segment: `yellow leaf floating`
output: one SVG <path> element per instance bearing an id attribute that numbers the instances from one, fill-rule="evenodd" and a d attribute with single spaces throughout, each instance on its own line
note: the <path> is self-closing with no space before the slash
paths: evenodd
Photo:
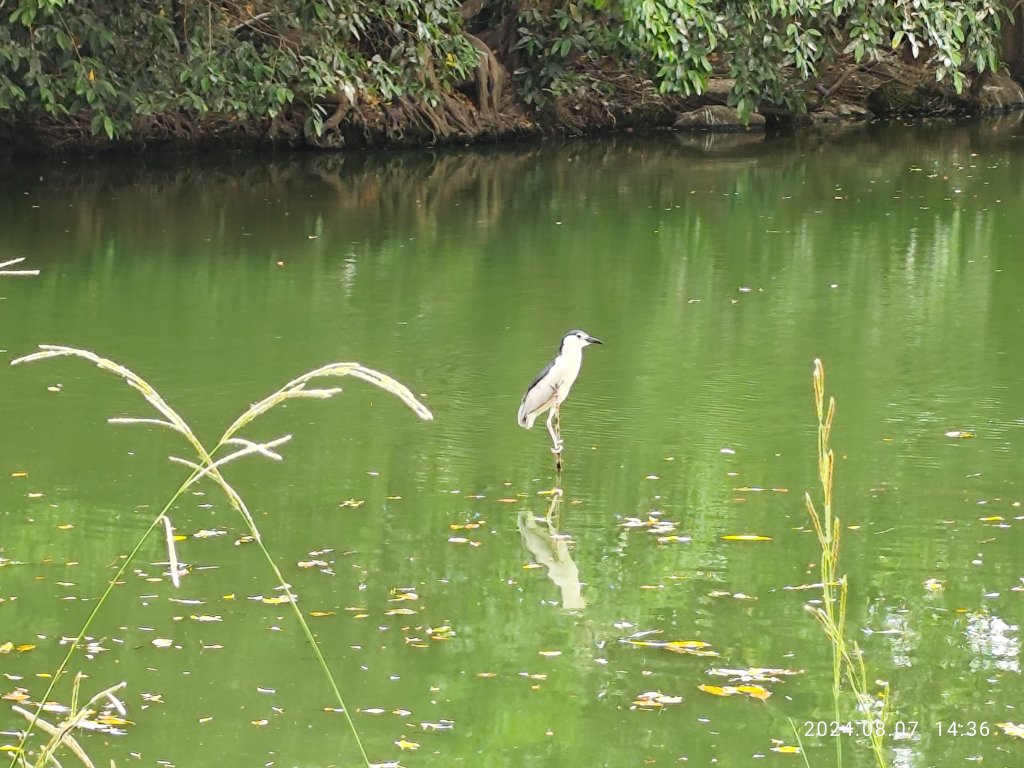
<path id="1" fill-rule="evenodd" d="M 721 537 L 723 540 L 730 541 L 753 541 L 757 542 L 764 541 L 773 541 L 772 537 L 750 534 L 735 534 L 733 535 L 725 535 Z"/>
<path id="2" fill-rule="evenodd" d="M 743 694 L 762 701 L 767 699 L 771 696 L 771 692 L 761 686 L 757 685 L 723 686 L 700 684 L 697 689 L 707 693 L 718 696 L 730 696 L 739 694 Z"/>
<path id="3" fill-rule="evenodd" d="M 327 617 L 335 615 L 335 611 L 318 611 L 314 610 L 309 612 L 309 616 L 316 618 Z"/>
<path id="4" fill-rule="evenodd" d="M 715 657 L 719 656 L 718 652 L 710 648 L 710 644 L 703 641 L 690 640 L 661 642 L 659 641 L 647 641 L 628 639 L 624 642 L 634 646 L 643 647 L 661 648 L 677 654 L 711 657 Z"/>
<path id="5" fill-rule="evenodd" d="M 801 749 L 797 746 L 779 744 L 771 748 L 771 751 L 782 754 L 801 754 Z"/>
<path id="6" fill-rule="evenodd" d="M 279 595 L 281 596 L 267 597 L 262 597 L 261 599 L 263 603 L 271 605 L 285 604 L 291 602 L 291 597 L 288 595 Z"/>
<path id="7" fill-rule="evenodd" d="M 1005 734 L 1012 737 L 1020 739 L 1024 739 L 1024 724 L 1018 724 L 1011 722 L 1004 722 L 1002 723 L 997 723 L 997 726 L 1002 729 Z"/>
<path id="8" fill-rule="evenodd" d="M 384 615 L 388 616 L 395 615 L 412 615 L 417 613 L 417 611 L 412 609 L 406 608 L 396 608 L 385 611 Z"/>
<path id="9" fill-rule="evenodd" d="M 945 433 L 946 437 L 961 439 L 969 439 L 974 437 L 974 434 L 972 432 L 961 430 L 950 430 Z"/>
<path id="10" fill-rule="evenodd" d="M 420 748 L 420 744 L 415 742 L 409 741 L 404 738 L 399 739 L 394 742 L 400 749 L 405 750 L 415 750 Z"/>

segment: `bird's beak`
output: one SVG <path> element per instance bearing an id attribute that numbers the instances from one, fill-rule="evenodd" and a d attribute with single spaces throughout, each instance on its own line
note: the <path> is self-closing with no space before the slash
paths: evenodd
<path id="1" fill-rule="evenodd" d="M 589 336 L 588 336 L 586 340 L 589 344 L 603 344 L 603 342 L 596 338 Z"/>

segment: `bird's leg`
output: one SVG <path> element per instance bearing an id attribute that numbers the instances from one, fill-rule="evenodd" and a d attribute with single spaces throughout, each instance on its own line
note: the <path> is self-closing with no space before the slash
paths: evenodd
<path id="1" fill-rule="evenodd" d="M 563 443 L 560 436 L 560 427 L 558 423 L 559 411 L 558 399 L 556 398 L 553 405 L 550 410 L 546 425 L 552 440 L 552 452 L 557 455 L 561 453 L 563 448 Z"/>

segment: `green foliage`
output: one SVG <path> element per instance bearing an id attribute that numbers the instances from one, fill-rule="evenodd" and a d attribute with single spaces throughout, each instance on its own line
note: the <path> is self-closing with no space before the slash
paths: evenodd
<path id="1" fill-rule="evenodd" d="M 714 62 L 718 59 L 737 82 L 730 99 L 744 115 L 761 102 L 793 108 L 802 108 L 804 88 L 820 74 L 822 67 L 844 54 L 851 54 L 857 63 L 877 58 L 881 52 L 903 47 L 935 68 L 939 80 L 949 76 L 958 92 L 965 86 L 965 64 L 980 71 L 997 68 L 1000 25 L 1008 6 L 995 0 L 886 0 L 771 0 L 762 4 L 732 0 L 622 0 L 624 42 L 633 47 L 638 58 L 648 58 L 664 92 L 703 93 Z"/>
<path id="2" fill-rule="evenodd" d="M 518 7 L 516 51 L 525 55 L 525 65 L 515 70 L 521 79 L 525 102 L 535 106 L 544 106 L 554 97 L 581 93 L 581 89 L 598 86 L 598 82 L 585 83 L 581 73 L 604 57 L 619 59 L 629 56 L 629 51 L 621 47 L 616 27 L 619 20 L 617 14 L 600 2 L 582 0 L 578 2 L 558 3 L 552 10 L 535 3 L 520 3 Z"/>
<path id="3" fill-rule="evenodd" d="M 48 119 L 80 125 L 112 138 L 128 136 L 139 117 L 172 113 L 195 117 L 212 114 L 246 120 L 266 120 L 284 114 L 304 116 L 307 133 L 320 134 L 329 105 L 340 101 L 373 106 L 402 98 L 434 105 L 475 70 L 479 55 L 464 35 L 458 0 L 141 0 L 129 4 L 97 0 L 0 0 L 0 120 L 12 123 Z M 959 92 L 966 86 L 966 71 L 996 68 L 1001 23 L 1009 5 L 997 0 L 627 0 L 484 0 L 477 12 L 482 20 L 514 18 L 511 38 L 503 41 L 526 102 L 539 107 L 554 98 L 581 97 L 597 89 L 612 89 L 604 69 L 647 72 L 665 93 L 702 94 L 713 71 L 736 79 L 730 102 L 746 115 L 763 103 L 797 110 L 825 67 L 842 55 L 864 63 L 899 48 L 934 67 L 938 79 L 949 78 Z"/>
<path id="4" fill-rule="evenodd" d="M 60 120 L 88 120 L 91 130 L 113 138 L 130 134 L 134 117 L 167 113 L 235 115 L 239 119 L 272 119 L 294 104 L 308 111 L 307 129 L 318 133 L 324 114 L 321 102 L 339 94 L 371 104 L 407 95 L 433 100 L 476 67 L 476 52 L 463 35 L 456 0 L 361 2 L 353 0 L 270 0 L 266 3 L 171 0 L 143 0 L 127 4 L 104 0 L 19 0 L 0 23 L 0 119 L 29 121 L 48 116 Z"/>

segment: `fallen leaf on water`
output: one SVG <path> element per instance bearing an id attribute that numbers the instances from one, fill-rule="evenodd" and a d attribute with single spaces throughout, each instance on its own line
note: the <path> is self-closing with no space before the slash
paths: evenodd
<path id="1" fill-rule="evenodd" d="M 721 537 L 723 540 L 732 541 L 773 541 L 772 537 L 750 534 L 735 534 L 731 535 L 725 535 Z"/>
<path id="2" fill-rule="evenodd" d="M 268 597 L 264 596 L 260 598 L 263 603 L 271 605 L 276 605 L 288 603 L 292 601 L 292 598 L 286 594 L 281 596 Z"/>
<path id="3" fill-rule="evenodd" d="M 738 694 L 743 694 L 759 700 L 766 700 L 771 696 L 771 692 L 761 686 L 757 685 L 721 686 L 714 685 L 700 684 L 697 689 L 707 693 L 718 696 L 730 696 Z"/>
<path id="4" fill-rule="evenodd" d="M 517 503 L 519 499 L 513 498 L 501 498 L 496 500 L 499 503 Z"/>
<path id="5" fill-rule="evenodd" d="M 74 528 L 73 524 L 68 523 L 66 524 L 61 524 L 56 527 L 60 530 L 69 530 Z"/>
<path id="6" fill-rule="evenodd" d="M 1004 522 L 1005 518 L 1001 516 L 997 515 L 985 517 L 978 519 L 982 522 Z"/>
<path id="7" fill-rule="evenodd" d="M 405 608 L 396 608 L 385 611 L 384 615 L 388 616 L 395 615 L 412 615 L 417 613 L 417 611 L 413 609 Z"/>
<path id="8" fill-rule="evenodd" d="M 996 725 L 1001 728 L 1005 734 L 1018 739 L 1024 739 L 1024 724 L 1018 724 L 1011 722 L 1003 722 Z"/>
<path id="9" fill-rule="evenodd" d="M 24 471 L 16 471 L 11 473 L 11 478 L 23 478 L 28 477 L 28 473 Z"/>
<path id="10" fill-rule="evenodd" d="M 415 750 L 420 748 L 420 744 L 415 742 L 409 741 L 404 738 L 399 739 L 394 742 L 400 749 L 405 750 Z"/>
<path id="11" fill-rule="evenodd" d="M 251 724 L 258 727 L 262 727 L 268 725 L 269 720 L 265 719 L 261 719 L 259 720 L 255 720 L 251 721 Z"/>
<path id="12" fill-rule="evenodd" d="M 747 669 L 713 668 L 706 671 L 708 675 L 730 678 L 734 682 L 779 682 L 781 677 L 801 674 L 803 670 L 797 670 L 777 668 L 764 668 L 752 667 Z"/>
<path id="13" fill-rule="evenodd" d="M 622 642 L 639 647 L 648 647 L 664 649 L 674 653 L 688 655 L 715 657 L 719 656 L 718 652 L 711 649 L 710 644 L 703 641 L 690 640 L 678 641 L 645 641 L 627 638 Z"/>
<path id="14" fill-rule="evenodd" d="M 407 600 L 414 601 L 419 599 L 419 595 L 411 588 L 393 588 L 390 592 L 389 601 L 397 602 Z"/>
<path id="15" fill-rule="evenodd" d="M 444 625 L 437 627 L 428 627 L 426 631 L 431 638 L 435 640 L 447 640 L 451 638 L 455 635 L 455 631 L 449 625 Z"/>
<path id="16" fill-rule="evenodd" d="M 155 638 L 152 642 L 153 645 L 158 648 L 167 648 L 172 646 L 173 640 L 166 638 Z"/>
<path id="17" fill-rule="evenodd" d="M 684 543 L 692 541 L 691 536 L 670 534 L 672 535 L 666 535 L 658 536 L 657 539 L 658 543 Z"/>
<path id="18" fill-rule="evenodd" d="M 305 569 L 320 567 L 325 567 L 329 565 L 326 561 L 322 560 L 311 560 L 307 561 L 299 561 L 297 564 L 298 567 Z"/>
<path id="19" fill-rule="evenodd" d="M 682 696 L 672 696 L 664 694 L 659 691 L 651 691 L 638 694 L 632 703 L 632 708 L 661 708 L 667 705 L 678 704 L 682 702 Z"/>
<path id="20" fill-rule="evenodd" d="M 190 619 L 201 623 L 218 622 L 222 622 L 222 617 L 218 615 L 203 615 L 191 614 Z"/>
<path id="21" fill-rule="evenodd" d="M 967 439 L 975 437 L 972 432 L 960 430 L 950 430 L 945 433 L 946 437 L 962 439 Z"/>
<path id="22" fill-rule="evenodd" d="M 926 589 L 932 591 L 938 591 L 944 589 L 944 582 L 940 580 L 933 578 L 928 578 L 923 584 Z"/>
<path id="23" fill-rule="evenodd" d="M 561 655 L 563 651 L 555 650 L 548 651 L 538 651 L 539 655 L 546 657 L 557 657 Z"/>
<path id="24" fill-rule="evenodd" d="M 442 720 L 438 722 L 421 722 L 420 727 L 426 731 L 434 731 L 451 730 L 454 726 L 454 722 L 449 720 Z"/>
<path id="25" fill-rule="evenodd" d="M 801 751 L 800 747 L 796 746 L 781 744 L 771 747 L 771 751 L 782 754 L 801 754 Z"/>
<path id="26" fill-rule="evenodd" d="M 308 612 L 310 616 L 315 618 L 326 617 L 335 615 L 335 611 L 314 611 L 316 610 Z"/>
<path id="27" fill-rule="evenodd" d="M 198 539 L 210 538 L 227 534 L 227 530 L 217 529 L 203 529 L 192 534 L 193 538 L 200 538 Z"/>
<path id="28" fill-rule="evenodd" d="M 134 725 L 134 722 L 114 715 L 100 715 L 95 718 L 95 722 L 107 726 L 119 726 Z"/>

